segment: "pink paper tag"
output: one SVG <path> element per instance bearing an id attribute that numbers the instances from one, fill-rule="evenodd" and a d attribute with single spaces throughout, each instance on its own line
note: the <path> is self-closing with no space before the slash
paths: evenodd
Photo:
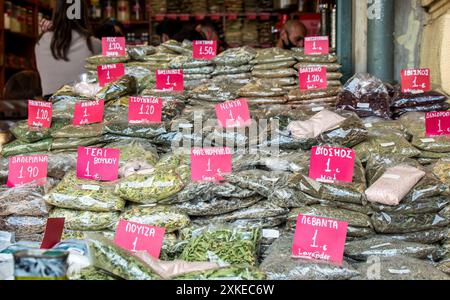
<path id="1" fill-rule="evenodd" d="M 210 60 L 214 58 L 217 54 L 217 41 L 211 40 L 202 40 L 198 41 L 193 41 L 193 57 L 194 59 L 205 60 Z"/>
<path id="2" fill-rule="evenodd" d="M 232 162 L 231 149 L 227 147 L 213 147 L 211 148 L 195 148 L 191 149 L 191 153 L 190 157 L 191 161 L 191 177 L 192 181 L 196 181 L 217 182 L 223 180 L 222 174 L 231 173 L 232 171 Z"/>
<path id="3" fill-rule="evenodd" d="M 168 91 L 180 91 L 180 92 L 184 91 L 184 81 L 183 70 L 157 70 L 156 73 L 156 86 L 157 90 Z"/>
<path id="4" fill-rule="evenodd" d="M 405 69 L 401 71 L 401 79 L 402 93 L 423 93 L 431 90 L 431 86 L 430 81 L 430 69 Z"/>
<path id="5" fill-rule="evenodd" d="M 33 155 L 31 156 L 15 156 L 9 158 L 9 170 L 7 184 L 8 187 L 13 187 L 22 185 L 34 182 L 39 186 L 44 185 L 47 177 L 48 155 Z"/>
<path id="6" fill-rule="evenodd" d="M 102 55 L 105 56 L 126 56 L 125 37 L 103 37 L 102 40 Z"/>
<path id="7" fill-rule="evenodd" d="M 450 134 L 450 111 L 441 111 L 439 112 L 430 112 L 426 114 L 426 134 L 428 137 L 439 136 L 449 136 Z"/>
<path id="8" fill-rule="evenodd" d="M 29 100 L 28 103 L 28 127 L 35 127 L 50 128 L 52 120 L 52 102 L 41 101 Z"/>
<path id="9" fill-rule="evenodd" d="M 115 81 L 119 79 L 123 76 L 125 75 L 125 71 L 124 64 L 122 63 L 117 63 L 119 64 L 114 64 L 97 66 L 97 69 L 99 84 L 102 88 L 103 87 L 109 83 Z"/>
<path id="10" fill-rule="evenodd" d="M 160 98 L 150 97 L 129 97 L 129 104 L 128 119 L 130 124 L 138 124 L 161 123 L 162 121 L 162 101 Z"/>
<path id="11" fill-rule="evenodd" d="M 352 149 L 328 147 L 317 146 L 312 148 L 311 152 L 309 176 L 313 179 L 324 182 L 333 182 L 338 181 L 351 183 L 353 179 L 355 157 L 355 153 Z"/>
<path id="12" fill-rule="evenodd" d="M 300 90 L 323 89 L 327 88 L 326 67 L 305 67 L 299 69 L 299 76 Z"/>
<path id="13" fill-rule="evenodd" d="M 329 40 L 328 36 L 316 36 L 312 37 L 305 37 L 304 53 L 307 55 L 320 55 L 329 54 Z"/>
<path id="14" fill-rule="evenodd" d="M 296 228 L 292 250 L 293 257 L 320 261 L 324 261 L 335 264 L 342 265 L 345 242 L 347 233 L 348 223 L 336 220 L 311 216 L 306 216 L 300 214 L 297 219 Z"/>
<path id="15" fill-rule="evenodd" d="M 215 106 L 216 114 L 217 120 L 218 118 L 219 125 L 225 128 L 241 127 L 249 125 L 251 122 L 247 100 L 245 99 L 237 99 L 239 100 L 230 101 L 219 104 Z"/>
<path id="16" fill-rule="evenodd" d="M 96 123 L 101 123 L 103 120 L 104 107 L 104 103 L 103 99 L 98 101 L 93 101 L 76 103 L 75 106 L 74 112 L 73 125 L 77 126 L 78 125 L 84 125 Z"/>
<path id="17" fill-rule="evenodd" d="M 118 179 L 118 172 L 119 164 L 120 150 L 116 149 L 102 148 L 80 147 L 78 148 L 77 165 L 77 178 L 83 179 L 101 181 L 114 181 Z"/>
<path id="18" fill-rule="evenodd" d="M 145 225 L 140 224 L 123 220 L 120 220 L 116 232 L 114 242 L 119 246 L 123 248 L 132 252 L 145 251 L 155 258 L 159 258 L 162 246 L 165 233 L 165 229 L 157 227 Z"/>

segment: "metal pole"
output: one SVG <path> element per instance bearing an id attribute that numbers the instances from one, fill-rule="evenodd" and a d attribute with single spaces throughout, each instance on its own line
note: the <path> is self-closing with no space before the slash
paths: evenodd
<path id="1" fill-rule="evenodd" d="M 394 80 L 394 12 L 394 1 L 390 0 L 368 0 L 368 48 L 367 52 L 368 60 L 368 72 L 386 82 L 392 83 Z"/>
<path id="2" fill-rule="evenodd" d="M 348 80 L 353 75 L 352 54 L 352 49 L 353 45 L 352 38 L 352 0 L 337 0 L 337 54 L 340 62 L 342 66 L 341 71 L 343 75 L 342 81 L 344 82 Z"/>

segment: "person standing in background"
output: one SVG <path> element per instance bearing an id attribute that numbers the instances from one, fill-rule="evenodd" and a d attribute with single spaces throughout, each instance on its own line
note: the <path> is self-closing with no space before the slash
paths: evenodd
<path id="1" fill-rule="evenodd" d="M 65 84 L 76 81 L 79 75 L 86 72 L 85 65 L 85 59 L 93 55 L 101 54 L 101 41 L 95 38 L 92 33 L 88 18 L 88 13 L 86 1 L 80 1 L 81 9 L 80 8 L 81 15 L 79 19 L 69 19 L 67 16 L 67 11 L 72 4 L 68 4 L 66 0 L 57 0 L 52 19 L 51 24 L 47 32 L 43 33 L 38 42 L 35 48 L 36 60 L 37 68 L 40 74 L 44 98 L 47 98 L 54 93 Z"/>
<path id="2" fill-rule="evenodd" d="M 301 22 L 297 20 L 289 20 L 284 24 L 282 29 L 280 33 L 280 38 L 276 47 L 289 50 L 296 47 L 303 48 L 304 44 L 304 39 L 308 32 L 306 26 Z"/>
<path id="3" fill-rule="evenodd" d="M 124 26 L 121 22 L 116 19 L 112 18 L 109 18 L 102 21 L 99 26 L 95 28 L 95 37 L 99 39 L 103 38 L 104 37 L 124 37 L 125 35 L 125 30 Z"/>

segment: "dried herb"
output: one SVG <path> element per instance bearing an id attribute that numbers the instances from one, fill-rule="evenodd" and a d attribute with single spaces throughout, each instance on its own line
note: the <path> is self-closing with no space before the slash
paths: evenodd
<path id="1" fill-rule="evenodd" d="M 392 239 L 409 242 L 413 242 L 425 244 L 434 244 L 446 239 L 449 233 L 449 228 L 435 228 L 435 229 L 420 231 L 410 233 L 396 234 L 385 235 Z"/>
<path id="2" fill-rule="evenodd" d="M 444 207 L 450 203 L 450 200 L 445 196 L 439 196 L 441 197 L 428 198 L 412 202 L 413 203 L 401 203 L 395 206 L 391 206 L 379 204 L 372 203 L 371 206 L 375 211 L 382 212 L 394 213 L 403 214 L 411 214 L 430 213 L 434 213 L 438 212 L 444 208 Z"/>
<path id="3" fill-rule="evenodd" d="M 14 232 L 18 235 L 24 235 L 35 234 L 44 232 L 47 220 L 47 217 L 37 216 L 22 216 L 12 215 L 10 216 L 4 216 L 0 217 L 0 230 Z"/>
<path id="4" fill-rule="evenodd" d="M 379 213 L 375 212 L 372 216 L 372 223 L 376 231 L 380 233 L 406 233 L 430 229 L 447 226 L 450 222 L 450 220 L 443 217 L 437 214 L 421 214 L 413 215 L 415 214 L 408 215 L 396 214 L 392 214 L 383 212 Z"/>
<path id="5" fill-rule="evenodd" d="M 0 187 L 0 216 L 18 215 L 29 216 L 47 216 L 49 211 L 49 206 L 45 202 L 43 198 L 47 188 L 31 185 L 25 185 L 12 188 L 4 187 Z M 46 185 L 51 186 L 48 182 Z"/>
<path id="6" fill-rule="evenodd" d="M 51 136 L 54 138 L 80 138 L 97 137 L 103 135 L 103 124 L 99 123 L 87 125 L 80 126 L 76 126 L 71 124 L 63 126 L 57 130 L 52 130 Z"/>
<path id="7" fill-rule="evenodd" d="M 51 145 L 51 150 L 61 150 L 72 149 L 76 149 L 80 146 L 92 146 L 100 144 L 100 136 L 96 136 L 98 137 L 78 138 L 57 138 L 53 139 L 53 141 Z"/>
<path id="8" fill-rule="evenodd" d="M 196 272 L 190 273 L 172 278 L 178 280 L 265 280 L 266 278 L 265 273 L 256 268 L 247 266 L 231 266 L 215 270 L 211 270 L 200 272 Z"/>
<path id="9" fill-rule="evenodd" d="M 65 228 L 70 230 L 95 231 L 107 229 L 113 227 L 117 223 L 119 216 L 119 212 L 101 212 L 81 211 L 58 208 L 54 208 L 50 213 L 50 218 L 65 218 Z"/>
<path id="10" fill-rule="evenodd" d="M 106 239 L 104 237 L 92 235 L 88 240 L 89 249 L 92 254 L 93 263 L 95 267 L 104 270 L 121 278 L 128 280 L 155 280 L 160 279 L 145 262 L 131 253 L 115 245 L 113 242 Z"/>
<path id="11" fill-rule="evenodd" d="M 190 224 L 190 220 L 188 216 L 177 209 L 173 207 L 165 206 L 141 206 L 133 205 L 129 207 L 121 214 L 121 218 L 125 220 L 141 224 L 148 225 L 165 228 L 167 233 L 170 233 L 182 229 Z"/>
<path id="12" fill-rule="evenodd" d="M 19 140 L 25 143 L 32 143 L 50 137 L 50 129 L 46 128 L 30 127 L 28 126 L 28 122 L 29 121 L 25 120 L 24 121 L 20 121 L 15 124 L 12 128 L 10 128 L 11 133 Z"/>
<path id="13" fill-rule="evenodd" d="M 298 215 L 300 214 L 309 216 L 313 216 L 327 218 L 344 221 L 350 225 L 348 226 L 359 227 L 371 227 L 371 223 L 370 219 L 367 215 L 360 213 L 352 211 L 330 207 L 318 205 L 312 205 L 299 208 L 292 209 L 289 213 L 288 220 L 291 228 L 295 228 Z"/>
<path id="14" fill-rule="evenodd" d="M 448 280 L 448 276 L 437 269 L 429 263 L 419 259 L 402 256 L 393 256 L 391 257 L 380 257 L 377 261 L 380 265 L 380 271 L 379 278 L 374 278 L 371 276 L 370 267 L 373 266 L 373 262 L 361 263 L 356 266 L 361 276 L 357 279 L 368 280 L 374 280 L 372 279 L 381 280 Z"/>
<path id="15" fill-rule="evenodd" d="M 124 209 L 125 201 L 114 195 L 114 191 L 115 183 L 99 182 L 95 182 L 87 180 L 78 179 L 75 172 L 69 172 L 63 179 L 45 198 L 46 202 L 54 206 L 68 209 L 85 210 L 97 212 L 120 211 Z"/>
<path id="16" fill-rule="evenodd" d="M 124 75 L 119 79 L 115 81 L 108 84 L 99 91 L 96 96 L 96 99 L 103 100 L 106 102 L 112 100 L 117 99 L 123 96 L 136 94 L 138 86 L 137 80 L 135 77 L 128 75 Z"/>
<path id="17" fill-rule="evenodd" d="M 97 56 L 87 57 L 86 62 L 92 65 L 105 65 L 110 64 L 123 63 L 129 60 L 130 57 L 128 55 L 122 56 L 109 56 L 95 55 Z"/>
<path id="18" fill-rule="evenodd" d="M 71 280 L 90 280 L 88 281 L 95 280 L 99 280 L 103 281 L 108 280 L 117 280 L 117 278 L 108 274 L 108 273 L 94 267 L 88 267 L 81 270 L 80 273 L 70 277 Z"/>
<path id="19" fill-rule="evenodd" d="M 267 256 L 260 265 L 260 269 L 266 273 L 269 280 L 347 280 L 360 274 L 347 263 L 345 261 L 341 267 L 330 264 L 318 263 L 300 259 L 292 258 L 292 248 L 293 234 L 286 234 L 278 238 L 269 248 L 267 252 Z"/>
<path id="20" fill-rule="evenodd" d="M 344 253 L 347 256 L 357 260 L 365 260 L 371 256 L 405 256 L 417 258 L 425 258 L 436 250 L 436 246 L 402 241 L 384 237 L 374 237 L 368 239 L 349 242 L 346 244 Z"/>
<path id="21" fill-rule="evenodd" d="M 217 227 L 212 226 L 196 230 L 183 251 L 180 258 L 187 261 L 200 261 L 223 262 L 236 265 L 256 265 L 256 254 L 261 234 L 259 228 L 245 229 L 247 228 Z"/>
<path id="22" fill-rule="evenodd" d="M 5 157 L 14 156 L 24 154 L 39 152 L 45 152 L 50 151 L 53 139 L 48 139 L 41 140 L 34 143 L 24 143 L 18 140 L 16 140 L 3 146 L 1 152 L 2 156 Z"/>
<path id="23" fill-rule="evenodd" d="M 282 68 L 282 69 L 262 70 L 253 70 L 252 72 L 252 76 L 259 78 L 277 78 L 292 77 L 297 75 L 297 72 L 292 68 Z"/>
<path id="24" fill-rule="evenodd" d="M 216 56 L 213 60 L 214 63 L 220 66 L 239 66 L 247 64 L 253 59 L 254 59 L 256 55 L 256 51 L 254 49 L 247 47 L 240 48 L 235 48 L 229 49 L 223 52 Z"/>

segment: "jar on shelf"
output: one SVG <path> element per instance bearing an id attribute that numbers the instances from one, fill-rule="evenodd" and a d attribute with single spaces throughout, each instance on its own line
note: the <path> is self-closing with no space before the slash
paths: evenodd
<path id="1" fill-rule="evenodd" d="M 118 0 L 117 5 L 117 19 L 122 22 L 125 22 L 130 20 L 130 5 L 128 0 Z"/>
<path id="2" fill-rule="evenodd" d="M 13 32 L 20 32 L 20 25 L 19 21 L 20 13 L 20 7 L 15 5 L 13 5 L 12 8 L 12 15 L 10 21 L 10 30 Z"/>
<path id="3" fill-rule="evenodd" d="M 32 35 L 34 35 L 33 16 L 33 11 L 32 7 L 28 7 L 27 9 L 26 20 L 26 33 Z"/>
<path id="4" fill-rule="evenodd" d="M 103 13 L 103 18 L 116 18 L 116 14 L 114 4 L 113 6 L 113 1 L 107 0 L 105 3 Z"/>
<path id="5" fill-rule="evenodd" d="M 6 1 L 5 3 L 4 18 L 4 29 L 9 30 L 10 30 L 11 26 L 12 10 L 12 4 L 10 1 Z"/>
<path id="6" fill-rule="evenodd" d="M 91 0 L 91 18 L 97 20 L 101 19 L 102 17 L 102 11 L 101 7 L 100 2 L 99 0 Z"/>
<path id="7" fill-rule="evenodd" d="M 143 10 L 140 4 L 140 0 L 132 0 L 132 1 L 131 20 L 135 21 L 139 21 L 142 20 L 142 14 Z"/>

